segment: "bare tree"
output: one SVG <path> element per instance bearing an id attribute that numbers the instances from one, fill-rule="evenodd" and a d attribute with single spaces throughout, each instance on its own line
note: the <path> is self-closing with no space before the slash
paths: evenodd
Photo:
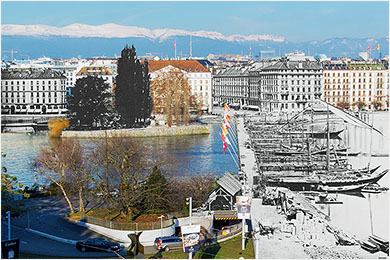
<path id="1" fill-rule="evenodd" d="M 39 152 L 34 161 L 33 167 L 36 172 L 49 179 L 59 187 L 64 197 L 68 204 L 71 213 L 75 213 L 74 206 L 70 199 L 71 190 L 69 187 L 70 184 L 78 187 L 79 195 L 80 211 L 84 210 L 82 194 L 83 194 L 83 188 L 85 184 L 85 178 L 80 174 L 84 163 L 83 159 L 84 149 L 78 140 L 71 138 L 66 139 L 56 139 L 56 142 L 52 142 L 51 146 L 41 147 Z"/>
<path id="2" fill-rule="evenodd" d="M 187 125 L 190 119 L 189 109 L 192 108 L 200 111 L 201 103 L 197 97 L 191 93 L 191 88 L 189 85 L 187 76 L 180 69 L 174 68 L 157 72 L 157 76 L 151 83 L 151 94 L 153 101 L 153 114 L 165 114 L 168 126 L 171 126 L 175 121 L 176 125 L 183 123 Z"/>
<path id="3" fill-rule="evenodd" d="M 118 137 L 114 138 L 106 139 L 103 142 L 97 143 L 96 147 L 90 155 L 91 166 L 89 171 L 84 171 L 85 176 L 89 178 L 95 186 L 103 195 L 106 201 L 111 205 L 120 207 L 123 216 L 127 216 L 133 219 L 143 212 L 144 208 L 142 204 L 143 199 L 151 189 L 146 189 L 146 184 L 149 176 L 152 171 L 152 168 L 144 157 L 144 150 L 142 146 L 131 138 L 125 137 Z"/>

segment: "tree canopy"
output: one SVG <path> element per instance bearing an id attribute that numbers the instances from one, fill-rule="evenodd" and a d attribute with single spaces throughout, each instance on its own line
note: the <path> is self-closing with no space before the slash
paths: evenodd
<path id="1" fill-rule="evenodd" d="M 150 79 L 148 66 L 148 62 L 142 63 L 137 59 L 134 45 L 130 48 L 126 45 L 122 51 L 121 56 L 118 60 L 118 64 L 117 68 L 118 74 L 116 78 L 115 95 L 115 107 L 118 112 L 119 113 L 122 125 L 126 127 L 145 126 L 148 118 L 150 118 L 153 103 L 150 94 Z"/>
<path id="2" fill-rule="evenodd" d="M 68 106 L 70 123 L 71 127 L 105 128 L 109 128 L 111 126 L 114 113 L 111 106 L 111 100 L 112 94 L 110 93 L 109 86 L 101 77 L 87 76 L 76 81 L 75 85 L 72 89 L 72 94 L 68 98 L 69 103 Z"/>
<path id="3" fill-rule="evenodd" d="M 171 126 L 175 122 L 177 126 L 182 123 L 188 124 L 190 117 L 190 108 L 199 111 L 202 105 L 198 97 L 192 94 L 190 85 L 189 85 L 187 76 L 178 68 L 172 68 L 168 70 L 161 70 L 157 73 L 157 77 L 152 80 L 151 87 L 151 93 L 154 105 L 153 108 L 153 113 L 158 114 L 165 114 L 168 126 Z"/>

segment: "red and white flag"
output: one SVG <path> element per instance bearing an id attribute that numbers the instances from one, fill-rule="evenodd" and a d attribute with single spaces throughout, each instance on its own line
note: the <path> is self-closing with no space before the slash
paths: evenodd
<path id="1" fill-rule="evenodd" d="M 231 143 L 227 136 L 225 138 L 225 142 L 231 146 Z"/>
<path id="2" fill-rule="evenodd" d="M 249 50 L 251 54 L 251 45 L 249 49 Z"/>
<path id="3" fill-rule="evenodd" d="M 174 42 L 174 50 L 176 50 L 176 39 Z"/>
<path id="4" fill-rule="evenodd" d="M 370 44 L 367 49 L 368 50 L 372 49 L 371 48 L 371 44 Z"/>
<path id="5" fill-rule="evenodd" d="M 228 121 L 224 120 L 223 124 L 227 130 L 230 128 L 230 125 Z"/>
<path id="6" fill-rule="evenodd" d="M 225 153 L 225 151 L 228 147 L 226 143 L 224 141 L 223 144 L 223 153 Z"/>

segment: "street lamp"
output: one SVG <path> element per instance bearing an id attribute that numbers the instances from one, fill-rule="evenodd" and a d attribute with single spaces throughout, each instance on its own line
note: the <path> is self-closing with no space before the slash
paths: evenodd
<path id="1" fill-rule="evenodd" d="M 157 218 L 161 219 L 161 224 L 160 228 L 161 232 L 161 237 L 163 237 L 163 228 L 162 230 L 163 225 L 163 221 L 164 215 L 162 215 Z"/>
<path id="2" fill-rule="evenodd" d="M 190 224 L 188 225 L 192 226 L 192 197 L 188 197 L 190 198 L 186 198 L 186 202 L 187 200 L 186 204 L 189 205 L 189 214 Z M 192 252 L 190 252 L 189 255 L 189 259 L 192 259 Z"/>
<path id="3" fill-rule="evenodd" d="M 191 227 L 192 223 L 192 197 L 188 197 L 190 198 L 186 198 L 186 202 L 187 200 L 186 204 L 189 205 L 189 212 L 190 224 Z"/>

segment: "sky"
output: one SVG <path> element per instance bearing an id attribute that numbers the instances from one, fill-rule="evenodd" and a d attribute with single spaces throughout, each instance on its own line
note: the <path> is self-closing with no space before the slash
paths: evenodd
<path id="1" fill-rule="evenodd" d="M 318 1 L 309 2 L 304 0 L 300 2 L 262 1 L 239 2 L 233 1 L 204 1 L 200 2 L 194 1 L 173 1 L 169 2 L 161 1 L 122 1 L 118 2 L 106 1 L 66 1 L 60 2 L 44 1 L 40 2 L 34 1 L 1 1 L 1 24 L 35 25 L 40 24 L 61 27 L 76 23 L 92 25 L 100 25 L 108 23 L 130 26 L 143 27 L 149 29 L 181 29 L 191 31 L 197 31 L 202 30 L 219 32 L 225 35 L 239 34 L 243 35 L 258 34 L 267 34 L 284 37 L 286 40 L 296 42 L 318 40 L 323 40 L 335 37 L 361 38 L 370 37 L 384 37 L 389 35 L 389 1 L 347 1 L 343 2 L 333 1 L 322 2 Z"/>

